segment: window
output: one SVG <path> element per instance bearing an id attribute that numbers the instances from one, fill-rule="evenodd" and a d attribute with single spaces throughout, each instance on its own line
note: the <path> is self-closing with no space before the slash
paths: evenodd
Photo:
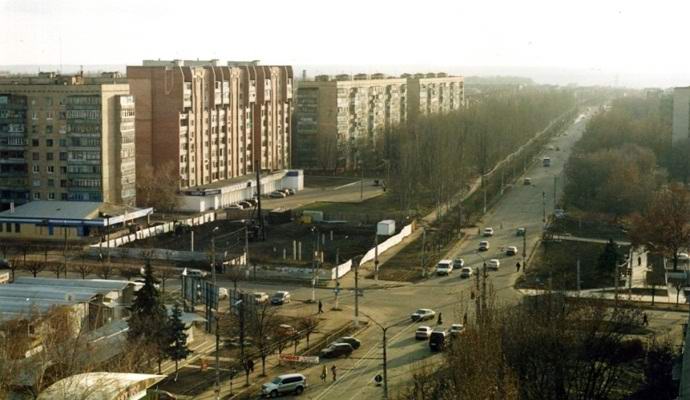
<path id="1" fill-rule="evenodd" d="M 32 182 L 32 186 L 35 187 L 40 187 L 41 185 L 41 180 L 39 179 L 34 179 Z"/>
<path id="2" fill-rule="evenodd" d="M 36 200 L 40 200 L 41 197 L 39 192 L 34 192 L 33 195 L 33 199 Z"/>
<path id="3" fill-rule="evenodd" d="M 67 187 L 67 180 L 63 179 L 61 179 L 60 182 L 60 187 Z"/>
<path id="4" fill-rule="evenodd" d="M 67 167 L 61 166 L 60 169 L 60 173 L 63 174 L 67 174 Z"/>
<path id="5" fill-rule="evenodd" d="M 50 200 L 55 200 L 55 193 L 52 192 L 48 194 L 49 201 Z"/>
<path id="6" fill-rule="evenodd" d="M 45 128 L 45 133 L 48 134 L 52 134 L 53 132 L 53 126 L 51 125 L 47 125 Z"/>
<path id="7" fill-rule="evenodd" d="M 68 200 L 68 194 L 66 193 L 61 193 L 60 198 L 64 201 Z"/>
<path id="8" fill-rule="evenodd" d="M 67 146 L 67 140 L 65 139 L 59 139 L 59 146 L 63 147 Z"/>
<path id="9" fill-rule="evenodd" d="M 48 179 L 47 182 L 47 186 L 49 187 L 53 187 L 55 186 L 54 181 L 54 179 Z"/>
<path id="10" fill-rule="evenodd" d="M 37 139 L 32 139 L 32 146 L 36 147 L 39 146 L 39 140 Z"/>
<path id="11" fill-rule="evenodd" d="M 32 160 L 36 161 L 40 160 L 40 154 L 37 152 L 33 152 L 32 155 Z"/>
<path id="12" fill-rule="evenodd" d="M 46 160 L 51 161 L 54 159 L 54 154 L 51 152 L 47 153 L 46 154 Z"/>
<path id="13" fill-rule="evenodd" d="M 48 107 L 53 105 L 53 99 L 50 97 L 45 97 L 45 106 L 49 106 Z"/>
<path id="14" fill-rule="evenodd" d="M 47 169 L 48 174 L 53 174 L 54 172 L 54 166 L 48 166 Z"/>
<path id="15" fill-rule="evenodd" d="M 59 156 L 60 161 L 67 161 L 68 157 L 66 156 L 68 155 L 67 152 L 61 152 L 60 151 Z"/>
<path id="16" fill-rule="evenodd" d="M 53 118 L 53 112 L 51 111 L 47 111 L 46 114 L 46 119 L 48 120 L 52 120 Z"/>
<path id="17" fill-rule="evenodd" d="M 40 166 L 38 165 L 33 165 L 32 168 L 33 173 L 36 174 L 40 173 Z"/>
<path id="18" fill-rule="evenodd" d="M 11 223 L 7 223 L 5 224 L 6 228 L 6 232 L 11 233 L 12 231 L 12 225 Z"/>
<path id="19" fill-rule="evenodd" d="M 20 233 L 21 231 L 21 225 L 18 223 L 13 224 L 15 225 L 15 233 Z"/>
<path id="20" fill-rule="evenodd" d="M 53 140 L 51 139 L 47 139 L 46 142 L 46 146 L 48 147 L 52 147 L 53 145 Z"/>

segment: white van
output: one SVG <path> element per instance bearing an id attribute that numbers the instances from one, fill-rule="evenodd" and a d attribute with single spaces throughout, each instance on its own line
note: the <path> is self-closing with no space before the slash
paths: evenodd
<path id="1" fill-rule="evenodd" d="M 436 270 L 437 275 L 448 275 L 452 272 L 453 268 L 453 261 L 451 260 L 440 260 L 437 265 Z"/>

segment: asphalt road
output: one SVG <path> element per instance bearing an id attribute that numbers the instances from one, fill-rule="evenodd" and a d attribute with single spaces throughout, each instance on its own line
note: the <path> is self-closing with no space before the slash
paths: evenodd
<path id="1" fill-rule="evenodd" d="M 500 270 L 489 272 L 490 281 L 500 302 L 516 302 L 521 295 L 512 288 L 517 275 L 515 263 L 522 260 L 523 237 L 516 237 L 516 229 L 524 226 L 527 230 L 526 242 L 529 250 L 541 235 L 543 224 L 543 213 L 552 214 L 554 207 L 554 176 L 558 176 L 556 189 L 559 194 L 562 189 L 562 170 L 571 148 L 581 135 L 585 125 L 584 118 L 571 126 L 564 135 L 557 137 L 549 144 L 555 150 L 544 150 L 543 155 L 551 158 L 551 167 L 542 167 L 541 158 L 529 167 L 525 176 L 531 178 L 532 185 L 522 185 L 522 179 L 513 186 L 508 186 L 503 197 L 484 218 L 482 227 L 494 227 L 495 235 L 489 239 L 491 246 L 488 252 L 477 253 L 478 241 L 486 239 L 475 233 L 456 244 L 446 258 L 463 258 L 467 266 L 475 268 L 482 266 L 482 261 L 497 257 L 501 262 Z M 434 276 L 418 284 L 403 284 L 390 288 L 368 289 L 360 299 L 360 319 L 370 318 L 385 327 L 394 325 L 387 330 L 389 391 L 392 396 L 409 377 L 411 369 L 439 361 L 441 356 L 430 352 L 427 342 L 414 340 L 414 332 L 420 324 L 408 322 L 409 314 L 418 308 L 431 308 L 443 314 L 444 328 L 455 322 L 462 322 L 463 314 L 473 317 L 473 305 L 470 301 L 470 292 L 474 290 L 475 279 L 462 279 L 456 271 L 447 277 Z M 374 384 L 373 377 L 382 372 L 382 330 L 373 322 L 357 335 L 363 345 L 348 359 L 326 360 L 321 364 L 301 371 L 307 376 L 310 388 L 299 398 L 314 399 L 367 399 L 381 397 L 382 389 Z M 311 298 L 311 288 L 287 284 L 273 285 L 242 282 L 242 289 L 271 292 L 278 289 L 291 290 L 295 299 Z M 339 302 L 346 312 L 352 312 L 354 297 L 347 290 Z M 318 289 L 317 296 L 323 299 L 328 310 L 333 294 L 331 289 Z M 518 256 L 506 257 L 502 248 L 513 245 L 519 247 Z M 324 364 L 328 367 L 329 377 L 325 383 L 320 382 L 319 375 Z M 330 367 L 335 364 L 338 370 L 337 380 L 332 382 Z M 362 281 L 362 286 L 372 285 L 373 281 Z M 436 320 L 423 323 L 436 327 Z M 346 190 L 359 185 L 354 185 L 338 190 Z"/>
<path id="2" fill-rule="evenodd" d="M 365 178 L 362 186 L 362 181 L 352 182 L 346 182 L 341 185 L 333 187 L 305 187 L 302 191 L 298 191 L 295 195 L 280 199 L 268 199 L 262 200 L 262 207 L 268 209 L 272 209 L 280 207 L 285 208 L 298 208 L 316 202 L 357 202 L 378 196 L 384 191 L 381 186 L 373 186 L 374 180 Z"/>

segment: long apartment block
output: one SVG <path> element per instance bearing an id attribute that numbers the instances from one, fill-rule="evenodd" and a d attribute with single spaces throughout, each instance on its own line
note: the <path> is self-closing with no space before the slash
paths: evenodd
<path id="1" fill-rule="evenodd" d="M 464 103 L 464 78 L 449 76 L 445 73 L 414 74 L 404 74 L 399 77 L 388 77 L 382 74 L 337 75 L 333 77 L 321 75 L 312 80 L 299 82 L 295 112 L 295 139 L 294 152 L 295 162 L 299 167 L 312 168 L 329 167 L 354 168 L 358 160 L 358 153 L 364 147 L 376 146 L 378 138 L 389 128 L 403 124 L 414 124 L 420 115 L 446 112 L 460 108 Z"/>
<path id="2" fill-rule="evenodd" d="M 136 116 L 136 144 L 138 173 L 149 167 L 155 173 L 163 168 L 171 168 L 180 178 L 180 190 L 212 184 L 219 185 L 226 180 L 252 173 L 256 166 L 267 172 L 290 167 L 293 75 L 291 66 L 271 66 L 259 65 L 258 61 L 232 61 L 223 66 L 218 60 L 145 60 L 141 66 L 127 66 L 127 74 L 131 90 L 137 101 Z"/>
<path id="3" fill-rule="evenodd" d="M 117 73 L 107 73 L 94 77 L 86 77 L 82 74 L 65 76 L 49 73 L 41 73 L 35 76 L 0 77 L 0 209 L 7 209 L 11 203 L 20 204 L 33 200 L 58 200 L 104 202 L 132 205 L 135 201 L 135 105 L 126 80 Z"/>

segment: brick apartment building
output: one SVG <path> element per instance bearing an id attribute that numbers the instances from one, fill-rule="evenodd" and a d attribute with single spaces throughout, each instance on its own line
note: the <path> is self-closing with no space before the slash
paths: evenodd
<path id="1" fill-rule="evenodd" d="M 14 76 L 0 77 L 0 209 L 8 209 L 11 203 L 20 204 L 33 200 L 60 200 L 102 202 L 131 205 L 135 202 L 134 98 L 130 95 L 128 82 L 117 73 L 106 73 L 99 76 L 88 77 L 83 74 L 64 76 L 53 73 L 41 73 L 36 76 Z"/>
<path id="2" fill-rule="evenodd" d="M 306 168 L 355 168 L 358 161 L 358 152 L 364 147 L 375 147 L 381 134 L 391 127 L 403 124 L 414 124 L 419 115 L 447 112 L 462 107 L 464 103 L 464 77 L 449 77 L 446 73 L 404 74 L 399 77 L 387 77 L 382 74 L 337 75 L 333 78 L 325 75 L 318 76 L 312 81 L 300 80 L 297 91 L 297 101 L 295 109 L 295 138 L 293 146 L 296 166 Z"/>
<path id="3" fill-rule="evenodd" d="M 293 75 L 291 66 L 260 66 L 258 61 L 221 63 L 217 60 L 200 61 L 182 60 L 145 60 L 141 66 L 127 66 L 127 75 L 131 90 L 137 102 L 136 123 L 137 175 L 148 167 L 156 171 L 164 167 L 170 167 L 180 176 L 180 190 L 199 188 L 206 185 L 222 186 L 224 181 L 254 172 L 257 164 L 264 171 L 278 170 L 290 167 L 292 96 Z"/>

